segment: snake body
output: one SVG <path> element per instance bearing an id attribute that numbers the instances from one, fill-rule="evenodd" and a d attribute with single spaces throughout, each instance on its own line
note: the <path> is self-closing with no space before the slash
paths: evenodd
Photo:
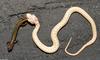
<path id="1" fill-rule="evenodd" d="M 69 18 L 70 17 L 72 13 L 76 12 L 79 13 L 84 17 L 85 17 L 90 24 L 92 29 L 92 33 L 93 35 L 91 39 L 85 44 L 75 53 L 71 53 L 67 51 L 67 49 L 69 45 L 70 41 L 71 43 L 71 38 L 69 41 L 65 49 L 65 52 L 70 55 L 74 56 L 77 55 L 88 46 L 92 44 L 96 41 L 97 35 L 96 25 L 93 19 L 89 16 L 87 12 L 86 12 L 81 8 L 77 7 L 73 7 L 71 8 L 67 11 L 60 24 L 62 24 L 63 27 L 67 22 L 68 22 Z"/>
<path id="2" fill-rule="evenodd" d="M 93 36 L 90 41 L 89 41 L 85 44 L 84 44 L 80 50 L 75 53 L 70 53 L 66 50 L 68 47 L 71 40 L 70 38 L 70 41 L 68 43 L 66 49 L 65 47 L 65 52 L 70 55 L 74 56 L 79 54 L 83 49 L 92 44 L 95 42 L 97 36 L 96 25 L 94 21 L 88 14 L 88 13 L 85 12 L 82 8 L 78 7 L 72 7 L 68 9 L 63 18 L 56 26 L 55 25 L 51 32 L 51 36 L 52 42 L 53 43 L 52 46 L 47 46 L 41 42 L 37 35 L 38 32 L 40 27 L 40 24 L 37 17 L 34 15 L 28 14 L 26 15 L 29 22 L 36 25 L 35 29 L 33 30 L 32 35 L 33 40 L 40 49 L 47 53 L 53 53 L 57 51 L 59 47 L 59 40 L 57 36 L 58 33 L 61 28 L 67 23 L 68 23 L 68 21 L 72 13 L 76 12 L 79 13 L 84 16 L 91 25 L 93 34 Z"/>
<path id="3" fill-rule="evenodd" d="M 40 27 L 40 24 L 37 17 L 35 15 L 27 14 L 28 21 L 33 24 L 35 23 L 36 27 L 34 29 L 32 33 L 33 40 L 39 48 L 45 52 L 50 53 L 52 53 L 58 50 L 59 46 L 59 41 L 56 35 L 54 35 L 58 33 L 54 31 L 52 31 L 51 36 L 53 44 L 51 47 L 44 45 L 39 39 L 37 35 L 38 32 Z"/>

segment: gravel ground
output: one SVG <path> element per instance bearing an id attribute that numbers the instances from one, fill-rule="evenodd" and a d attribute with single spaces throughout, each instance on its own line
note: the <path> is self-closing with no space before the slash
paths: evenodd
<path id="1" fill-rule="evenodd" d="M 100 60 L 100 33 L 100 1 L 98 0 L 0 0 L 0 60 L 48 60 L 46 59 L 51 60 Z M 97 27 L 98 35 L 96 42 L 92 45 L 91 45 L 84 50 L 78 55 L 73 57 L 74 56 L 70 56 L 64 52 L 64 48 L 66 47 L 67 42 L 68 42 L 70 37 L 73 37 L 72 41 L 68 49 L 69 51 L 74 53 L 75 52 L 79 50 L 82 46 L 83 45 L 87 42 L 88 42 L 92 35 L 91 28 L 87 21 L 86 21 L 84 17 L 83 17 L 79 14 L 78 13 L 74 13 L 71 17 L 69 22 L 68 23 L 65 27 L 61 29 L 58 35 L 60 42 L 60 47 L 57 52 L 56 52 L 52 54 L 48 54 L 40 50 L 35 44 L 32 40 L 31 34 L 32 36 L 32 30 L 35 28 L 29 25 L 23 27 L 19 30 L 17 38 L 18 42 L 17 45 L 16 43 L 12 52 L 8 53 L 7 49 L 7 45 L 6 44 L 11 38 L 12 30 L 15 25 L 15 24 L 17 20 L 20 16 L 25 14 L 29 12 L 36 15 L 39 19 L 41 26 L 40 30 L 38 34 L 39 37 L 42 42 L 47 45 L 50 46 L 52 45 L 52 40 L 51 42 L 50 34 L 52 29 L 63 17 L 68 8 L 72 7 L 73 6 L 78 6 L 82 8 L 93 18 L 96 23 Z"/>

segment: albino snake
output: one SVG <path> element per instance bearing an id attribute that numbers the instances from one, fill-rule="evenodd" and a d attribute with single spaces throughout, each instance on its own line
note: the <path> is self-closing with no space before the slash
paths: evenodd
<path id="1" fill-rule="evenodd" d="M 47 46 L 42 43 L 39 39 L 37 35 L 38 32 L 40 27 L 40 24 L 37 17 L 34 15 L 28 14 L 30 13 L 26 14 L 26 17 L 29 23 L 30 21 L 31 24 L 35 24 L 35 28 L 32 33 L 33 40 L 40 49 L 47 53 L 53 53 L 57 51 L 59 47 L 59 41 L 57 35 L 60 29 L 67 23 L 68 23 L 68 21 L 72 13 L 77 12 L 84 16 L 87 20 L 88 22 L 89 20 L 89 24 L 90 23 L 92 28 L 93 36 L 90 41 L 89 41 L 85 44 L 83 45 L 81 49 L 78 49 L 80 50 L 75 53 L 69 53 L 67 50 L 68 47 L 70 43 L 72 38 L 71 37 L 65 49 L 65 52 L 70 55 L 74 56 L 79 54 L 83 49 L 92 44 L 95 42 L 97 35 L 96 25 L 94 21 L 88 14 L 88 13 L 85 12 L 82 8 L 78 7 L 72 7 L 68 9 L 63 18 L 52 30 L 51 33 L 51 38 L 53 43 L 52 46 Z"/>

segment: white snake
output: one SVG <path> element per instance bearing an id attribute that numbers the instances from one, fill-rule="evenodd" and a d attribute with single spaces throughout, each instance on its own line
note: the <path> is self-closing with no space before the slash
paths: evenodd
<path id="1" fill-rule="evenodd" d="M 68 23 L 68 21 L 72 13 L 76 12 L 79 13 L 84 16 L 91 25 L 92 29 L 93 35 L 90 41 L 89 41 L 85 44 L 81 47 L 83 48 L 78 49 L 80 50 L 75 53 L 69 53 L 67 50 L 68 47 L 70 43 L 71 39 L 69 41 L 65 49 L 65 52 L 70 55 L 74 56 L 79 54 L 83 49 L 92 44 L 96 41 L 97 35 L 96 25 L 93 19 L 89 16 L 87 12 L 85 12 L 82 8 L 78 7 L 72 7 L 68 9 L 63 18 L 52 30 L 51 33 L 51 38 L 53 43 L 52 46 L 47 46 L 42 43 L 39 39 L 37 35 L 38 32 L 40 27 L 40 24 L 37 17 L 34 15 L 29 14 L 29 13 L 26 15 L 28 19 L 29 22 L 36 25 L 36 26 L 32 33 L 33 40 L 40 49 L 47 53 L 53 53 L 57 51 L 59 47 L 59 41 L 57 35 L 60 29 L 67 23 Z"/>

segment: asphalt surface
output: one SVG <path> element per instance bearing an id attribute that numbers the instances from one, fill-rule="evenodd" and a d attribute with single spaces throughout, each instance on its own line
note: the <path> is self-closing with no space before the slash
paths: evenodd
<path id="1" fill-rule="evenodd" d="M 100 60 L 100 33 L 100 1 L 98 0 L 0 0 L 0 60 L 4 59 L 7 60 Z M 86 21 L 84 17 L 83 17 L 79 14 L 78 13 L 74 13 L 70 18 L 69 22 L 68 23 L 65 27 L 61 29 L 58 35 L 60 43 L 60 47 L 59 47 L 58 51 L 52 54 L 48 54 L 40 50 L 35 44 L 32 40 L 32 32 L 34 28 L 33 26 L 29 25 L 26 26 L 21 28 L 20 29 L 18 33 L 17 39 L 18 41 L 15 45 L 12 52 L 8 53 L 7 48 L 7 44 L 5 43 L 11 39 L 12 31 L 14 27 L 16 22 L 21 15 L 23 15 L 29 12 L 30 13 L 35 14 L 39 19 L 41 26 L 40 30 L 38 34 L 39 37 L 42 42 L 48 46 L 51 46 L 52 44 L 51 38 L 50 35 L 52 29 L 63 17 L 68 8 L 72 7 L 74 6 L 78 6 L 84 9 L 94 20 L 97 26 L 98 38 L 97 36 L 96 42 L 88 47 L 84 50 L 78 55 L 73 57 L 74 56 L 70 56 L 64 52 L 64 48 L 66 47 L 67 42 L 68 42 L 70 37 L 72 37 L 72 41 L 68 49 L 68 51 L 73 52 L 73 53 L 79 50 L 82 46 L 83 45 L 87 42 L 88 42 L 92 35 L 91 28 L 87 21 Z"/>

